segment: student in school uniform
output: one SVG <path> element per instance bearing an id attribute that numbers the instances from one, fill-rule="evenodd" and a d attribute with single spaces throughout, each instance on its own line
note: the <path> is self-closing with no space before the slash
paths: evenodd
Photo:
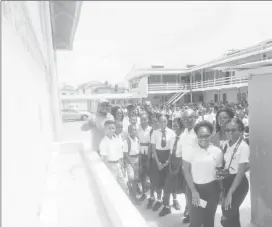
<path id="1" fill-rule="evenodd" d="M 147 170 L 148 164 L 148 152 L 150 141 L 150 132 L 152 128 L 148 125 L 148 117 L 147 113 L 143 112 L 140 116 L 141 124 L 137 132 L 137 136 L 140 142 L 140 177 L 142 188 L 142 196 L 140 197 L 140 201 L 142 201 L 146 199 L 148 197 L 146 196 L 147 190 L 147 186 L 148 168 Z"/>
<path id="2" fill-rule="evenodd" d="M 152 168 L 154 181 L 158 201 L 154 204 L 153 211 L 157 211 L 161 208 L 162 204 L 162 193 L 166 178 L 169 169 L 168 168 L 169 161 L 170 147 L 170 143 L 171 139 L 175 136 L 175 132 L 167 127 L 167 118 L 165 115 L 161 115 L 159 119 L 160 127 L 161 128 L 157 130 L 152 134 L 151 143 L 152 149 L 152 153 L 154 156 Z"/>
<path id="3" fill-rule="evenodd" d="M 139 164 L 140 144 L 139 140 L 137 137 L 137 129 L 135 125 L 129 125 L 128 127 L 128 131 L 129 135 L 125 141 L 124 142 L 124 147 L 123 147 L 125 163 L 126 163 L 126 168 L 128 179 L 128 183 L 130 191 L 131 200 L 135 205 L 139 205 L 141 203 L 140 202 L 137 198 L 137 188 L 139 181 Z"/>
<path id="4" fill-rule="evenodd" d="M 116 129 L 114 121 L 110 120 L 106 120 L 104 124 L 105 128 L 105 136 L 101 141 L 99 147 L 101 156 L 103 160 L 109 169 L 112 173 L 114 177 L 117 181 L 126 194 L 129 194 L 126 177 L 122 167 L 122 156 L 123 156 L 121 147 L 122 147 L 120 140 L 116 138 L 115 133 Z"/>
<path id="5" fill-rule="evenodd" d="M 197 144 L 192 146 L 184 151 L 182 156 L 183 160 L 183 169 L 187 184 L 190 189 L 192 205 L 190 212 L 190 223 L 189 227 L 214 227 L 214 222 L 216 210 L 220 199 L 220 192 L 222 192 L 222 186 L 217 179 L 216 173 L 218 168 L 222 167 L 223 161 L 223 154 L 220 148 L 212 145 L 210 141 L 213 131 L 213 124 L 204 120 L 196 125 L 194 128 L 198 140 Z"/>
<path id="6" fill-rule="evenodd" d="M 173 199 L 173 206 L 176 210 L 180 210 L 180 206 L 177 199 L 177 194 L 184 193 L 185 191 L 184 185 L 183 181 L 185 180 L 183 175 L 182 166 L 182 159 L 176 157 L 177 144 L 178 144 L 181 135 L 184 130 L 184 126 L 182 122 L 181 118 L 175 118 L 173 121 L 173 130 L 175 131 L 176 135 L 176 136 L 172 138 L 170 146 L 171 150 L 171 153 L 169 157 L 169 171 L 167 175 L 166 180 L 163 191 L 164 191 L 164 195 L 163 202 L 164 207 L 163 208 L 159 214 L 160 217 L 167 215 L 171 213 L 170 200 L 170 196 L 172 193 Z"/>
<path id="7" fill-rule="evenodd" d="M 151 209 L 156 201 L 155 194 L 155 181 L 157 177 L 152 173 L 156 172 L 152 169 L 156 169 L 156 163 L 154 159 L 154 155 L 152 153 L 152 148 L 151 143 L 150 143 L 148 153 L 148 165 L 147 170 L 148 168 L 148 173 L 150 181 L 150 196 L 148 200 L 147 209 Z M 150 141 L 154 132 L 159 129 L 160 126 L 157 118 L 155 117 L 151 119 L 151 124 L 152 128 L 150 131 Z"/>
<path id="8" fill-rule="evenodd" d="M 244 141 L 243 136 L 244 126 L 241 120 L 234 117 L 226 126 L 226 131 L 228 140 L 224 144 L 223 146 L 226 147 L 224 155 L 224 161 L 223 170 L 217 172 L 217 175 L 223 179 L 224 199 L 222 205 L 222 211 L 223 215 L 221 219 L 221 223 L 223 227 L 241 227 L 239 209 L 245 198 L 248 192 L 249 188 L 249 183 L 245 173 L 249 168 L 250 149 L 247 143 Z"/>

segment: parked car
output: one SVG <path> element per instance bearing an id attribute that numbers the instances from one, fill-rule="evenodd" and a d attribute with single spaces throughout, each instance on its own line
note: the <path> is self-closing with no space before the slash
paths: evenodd
<path id="1" fill-rule="evenodd" d="M 73 109 L 63 109 L 62 112 L 62 120 L 65 121 L 70 121 L 75 120 L 73 121 L 79 120 L 83 121 L 87 119 L 91 116 L 91 113 L 84 111 L 85 112 L 75 110 Z"/>

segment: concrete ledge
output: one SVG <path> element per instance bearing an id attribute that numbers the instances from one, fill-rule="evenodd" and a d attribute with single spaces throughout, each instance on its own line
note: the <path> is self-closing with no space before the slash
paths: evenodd
<path id="1" fill-rule="evenodd" d="M 125 194 L 120 187 L 96 152 L 91 152 L 87 155 L 86 150 L 81 152 L 83 159 L 87 160 L 88 167 L 93 175 L 101 193 L 104 205 L 106 209 L 111 222 L 114 227 L 148 227 L 146 222 L 140 213 Z"/>

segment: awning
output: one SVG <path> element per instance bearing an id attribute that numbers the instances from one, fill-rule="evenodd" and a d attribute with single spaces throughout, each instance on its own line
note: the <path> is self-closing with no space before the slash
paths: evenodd
<path id="1" fill-rule="evenodd" d="M 74 37 L 78 23 L 79 19 L 80 12 L 82 4 L 82 1 L 49 1 L 50 5 L 51 21 L 52 25 L 53 35 L 54 48 L 60 50 L 71 50 L 73 47 L 73 43 Z"/>
<path id="2" fill-rule="evenodd" d="M 270 60 L 265 60 L 261 61 L 253 62 L 237 65 L 232 65 L 221 67 L 212 68 L 213 70 L 232 71 L 236 71 L 252 69 L 263 67 L 267 67 L 272 66 L 272 59 L 268 59 Z"/>

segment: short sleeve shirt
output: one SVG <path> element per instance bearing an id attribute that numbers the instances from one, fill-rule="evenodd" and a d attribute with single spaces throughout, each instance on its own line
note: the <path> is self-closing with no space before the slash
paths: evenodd
<path id="1" fill-rule="evenodd" d="M 230 163 L 230 160 L 231 162 L 231 164 L 229 170 L 230 174 L 235 174 L 238 172 L 239 164 L 245 163 L 249 163 L 250 153 L 250 149 L 247 143 L 243 140 L 242 140 L 232 160 L 232 162 L 231 159 L 231 155 L 232 157 L 235 148 L 238 141 L 234 144 L 231 146 L 229 146 L 228 140 L 227 143 L 226 141 L 224 147 L 226 144 L 227 148 L 226 152 L 224 155 L 225 164 L 225 168 L 227 169 Z"/>
<path id="2" fill-rule="evenodd" d="M 162 135 L 162 130 L 160 129 L 156 130 L 152 133 L 151 140 L 151 144 L 155 144 L 157 150 L 170 150 L 170 142 L 173 136 L 174 138 L 175 136 L 175 132 L 172 130 L 168 128 L 165 129 L 166 137 L 166 145 L 165 147 L 161 147 Z"/>
<path id="3" fill-rule="evenodd" d="M 188 148 L 188 152 L 185 152 L 182 157 L 184 161 L 190 162 L 191 166 L 191 170 L 192 174 L 193 182 L 197 184 L 206 184 L 216 180 L 216 173 L 217 167 L 222 167 L 223 159 L 223 154 L 220 148 L 210 145 L 206 151 L 197 144 Z"/>
<path id="4" fill-rule="evenodd" d="M 124 143 L 123 152 L 126 153 L 130 153 L 128 154 L 131 155 L 138 155 L 140 152 L 140 146 L 139 139 L 137 137 L 134 139 L 133 139 L 130 137 L 127 138 L 131 141 L 131 148 L 130 152 L 129 152 L 128 147 L 128 143 L 125 139 Z"/>
<path id="5" fill-rule="evenodd" d="M 100 155 L 107 156 L 108 161 L 119 161 L 123 154 L 122 151 L 122 143 L 119 137 L 116 137 L 110 138 L 106 136 L 101 140 L 99 147 L 100 151 Z"/>
<path id="6" fill-rule="evenodd" d="M 182 154 L 188 151 L 189 152 L 191 152 L 191 147 L 197 144 L 197 136 L 193 129 L 192 128 L 189 132 L 187 128 L 186 128 L 182 134 L 181 133 L 180 139 L 177 145 L 177 149 L 176 154 L 177 157 L 182 157 Z M 189 147 L 189 151 L 188 149 Z"/>

